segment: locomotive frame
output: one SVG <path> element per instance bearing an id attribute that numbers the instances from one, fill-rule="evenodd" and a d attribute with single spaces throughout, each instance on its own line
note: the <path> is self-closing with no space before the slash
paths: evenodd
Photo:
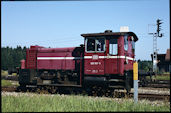
<path id="1" fill-rule="evenodd" d="M 22 88 L 33 86 L 40 87 L 46 86 L 53 87 L 71 87 L 78 88 L 91 89 L 95 86 L 101 87 L 104 89 L 126 89 L 128 93 L 133 86 L 133 66 L 135 55 L 135 43 L 138 39 L 136 35 L 132 32 L 114 32 L 106 30 L 105 32 L 101 33 L 93 33 L 81 34 L 84 38 L 84 44 L 80 45 L 80 47 L 60 48 L 45 48 L 41 46 L 32 46 L 27 50 L 26 55 L 26 60 L 21 62 L 21 67 L 19 70 L 19 83 Z"/>

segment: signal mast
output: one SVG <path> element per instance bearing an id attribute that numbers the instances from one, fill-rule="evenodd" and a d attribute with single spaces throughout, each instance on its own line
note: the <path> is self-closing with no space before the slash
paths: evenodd
<path id="1" fill-rule="evenodd" d="M 157 73 L 157 50 L 158 52 L 157 47 L 157 37 L 160 37 L 160 39 L 163 35 L 163 33 L 160 33 L 160 30 L 162 30 L 161 27 L 161 25 L 163 22 L 162 23 L 160 19 L 157 19 L 157 23 L 156 26 L 157 24 L 157 29 L 155 33 L 148 33 L 149 35 L 153 35 L 153 57 L 152 55 L 153 59 L 153 72 Z"/>

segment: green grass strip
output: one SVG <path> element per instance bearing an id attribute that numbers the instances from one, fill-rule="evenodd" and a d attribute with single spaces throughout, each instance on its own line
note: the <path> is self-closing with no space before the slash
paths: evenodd
<path id="1" fill-rule="evenodd" d="M 63 96 L 56 94 L 58 95 L 48 95 L 28 94 L 30 95 L 12 96 L 2 96 L 1 106 L 2 108 L 2 112 L 72 112 L 89 111 L 87 112 L 96 111 L 94 112 L 101 111 L 99 112 L 106 111 L 153 111 L 170 111 L 170 105 L 159 105 L 161 106 L 148 104 L 146 102 L 134 104 L 133 100 L 123 99 L 122 101 L 118 101 L 114 99 L 99 98 L 84 96 L 79 96 L 71 95 Z"/>
<path id="2" fill-rule="evenodd" d="M 12 86 L 12 83 L 8 80 L 1 80 L 1 86 Z"/>
<path id="3" fill-rule="evenodd" d="M 170 80 L 170 76 L 158 75 L 155 76 L 157 77 L 153 76 L 152 75 L 152 79 L 159 80 Z M 149 80 L 150 80 L 150 76 L 147 76 L 146 79 Z"/>

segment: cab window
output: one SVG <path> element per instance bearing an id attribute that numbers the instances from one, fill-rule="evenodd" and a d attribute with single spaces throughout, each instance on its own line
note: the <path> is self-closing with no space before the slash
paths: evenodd
<path id="1" fill-rule="evenodd" d="M 95 51 L 95 39 L 87 39 L 87 51 Z"/>
<path id="2" fill-rule="evenodd" d="M 131 36 L 132 48 L 133 49 L 135 49 L 135 45 L 134 38 L 135 37 Z"/>
<path id="3" fill-rule="evenodd" d="M 132 49 L 135 49 L 135 43 L 136 42 L 132 41 Z"/>
<path id="4" fill-rule="evenodd" d="M 89 52 L 104 52 L 105 50 L 105 39 L 103 38 L 95 38 L 97 39 L 93 38 L 86 38 L 86 51 Z"/>
<path id="5" fill-rule="evenodd" d="M 118 53 L 118 39 L 110 39 L 109 42 L 109 54 L 112 55 L 117 55 Z"/>
<path id="6" fill-rule="evenodd" d="M 128 48 L 128 36 L 125 35 L 124 38 L 124 50 L 126 50 L 127 52 Z"/>
<path id="7" fill-rule="evenodd" d="M 103 39 L 97 39 L 96 41 L 97 51 L 99 51 L 103 52 L 105 49 L 105 40 Z"/>
<path id="8" fill-rule="evenodd" d="M 131 39 L 132 43 L 132 50 L 134 54 L 135 51 L 135 44 L 133 36 Z"/>

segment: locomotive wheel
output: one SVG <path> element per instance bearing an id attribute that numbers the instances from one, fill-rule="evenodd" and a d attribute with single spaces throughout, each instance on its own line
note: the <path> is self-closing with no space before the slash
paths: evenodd
<path id="1" fill-rule="evenodd" d="M 20 86 L 16 89 L 19 91 L 21 91 L 26 92 L 27 90 L 26 85 L 22 84 L 20 84 Z"/>
<path id="2" fill-rule="evenodd" d="M 92 89 L 92 95 L 94 96 L 98 96 L 102 97 L 103 96 L 107 96 L 111 94 L 109 92 L 111 91 L 107 92 L 108 90 L 107 91 L 102 87 L 98 86 L 100 87 L 96 86 L 94 86 Z"/>
<path id="3" fill-rule="evenodd" d="M 38 87 L 37 90 L 38 93 L 41 94 L 48 94 L 49 93 L 47 87 Z"/>
<path id="4" fill-rule="evenodd" d="M 97 96 L 97 92 L 98 94 L 97 90 L 97 86 L 93 86 L 92 88 L 92 92 L 91 95 L 93 96 Z"/>
<path id="5" fill-rule="evenodd" d="M 102 92 L 102 87 L 98 87 L 97 90 L 97 96 L 102 96 L 103 95 Z"/>
<path id="6" fill-rule="evenodd" d="M 80 93 L 83 93 L 81 94 L 85 96 L 87 94 L 86 90 L 84 90 Z"/>
<path id="7" fill-rule="evenodd" d="M 111 90 L 107 89 L 105 93 L 105 96 L 108 97 L 112 95 L 112 94 Z"/>
<path id="8" fill-rule="evenodd" d="M 27 88 L 26 90 L 26 87 L 19 86 L 17 89 L 17 92 L 26 92 Z"/>
<path id="9" fill-rule="evenodd" d="M 99 97 L 105 96 L 106 92 L 106 91 L 107 90 L 102 87 L 98 87 L 97 92 L 97 96 L 101 96 Z"/>
<path id="10" fill-rule="evenodd" d="M 29 92 L 35 92 L 35 88 L 28 88 Z"/>
<path id="11" fill-rule="evenodd" d="M 43 87 L 43 91 L 42 89 L 43 94 L 49 94 L 49 91 L 50 87 L 48 86 Z"/>
<path id="12" fill-rule="evenodd" d="M 106 91 L 107 90 L 103 89 L 101 91 L 101 96 L 104 96 L 105 98 Z"/>
<path id="13" fill-rule="evenodd" d="M 114 98 L 120 98 L 121 97 L 121 93 L 119 92 L 114 92 L 113 95 Z"/>
<path id="14" fill-rule="evenodd" d="M 49 90 L 50 93 L 55 94 L 57 91 L 57 87 L 53 86 L 51 86 Z"/>
<path id="15" fill-rule="evenodd" d="M 40 94 L 41 94 L 42 88 L 43 87 L 38 87 L 37 89 L 37 93 Z"/>

